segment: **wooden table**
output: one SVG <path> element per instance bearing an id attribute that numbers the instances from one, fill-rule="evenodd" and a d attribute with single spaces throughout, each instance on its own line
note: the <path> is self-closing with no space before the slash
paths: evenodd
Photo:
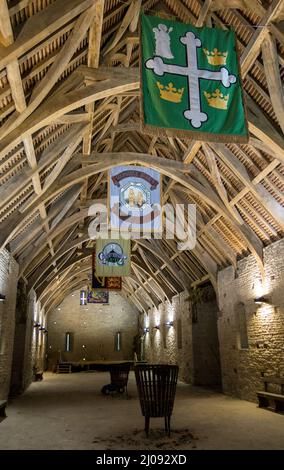
<path id="1" fill-rule="evenodd" d="M 81 368 L 81 370 L 90 370 L 107 371 L 111 370 L 120 366 L 127 365 L 133 366 L 134 362 L 133 360 L 113 361 L 101 360 L 102 361 L 98 360 L 94 361 L 82 361 L 70 362 L 71 366 L 75 368 Z"/>
<path id="2" fill-rule="evenodd" d="M 127 395 L 127 387 L 129 371 L 134 362 L 133 360 L 125 361 L 105 361 L 79 361 L 70 363 L 72 368 L 78 370 L 85 370 L 110 371 L 110 377 L 111 383 L 106 385 L 102 389 L 102 394 L 117 393 L 123 393 L 125 390 Z"/>

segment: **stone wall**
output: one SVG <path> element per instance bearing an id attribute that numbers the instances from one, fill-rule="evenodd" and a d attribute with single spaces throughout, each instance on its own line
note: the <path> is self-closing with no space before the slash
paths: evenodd
<path id="1" fill-rule="evenodd" d="M 15 317 L 16 297 L 17 287 L 18 265 L 8 251 L 4 249 L 0 251 L 0 293 L 6 297 L 4 302 L 0 302 L 0 399 L 6 399 L 9 393 L 12 363 L 15 325 Z"/>
<path id="2" fill-rule="evenodd" d="M 175 363 L 179 365 L 179 379 L 187 383 L 207 385 L 216 384 L 220 383 L 220 368 L 218 352 L 217 323 L 217 307 L 216 300 L 212 300 L 199 303 L 194 310 L 192 304 L 188 299 L 188 295 L 184 292 L 172 298 L 172 303 L 168 302 L 161 303 L 158 309 L 151 310 L 148 315 L 144 315 L 144 327 L 149 329 L 144 338 L 145 356 L 148 361 L 154 363 L 164 362 L 171 363 Z M 167 326 L 166 323 L 173 321 L 173 326 Z"/>
<path id="3" fill-rule="evenodd" d="M 46 339 L 47 339 L 46 335 L 43 330 L 34 327 L 34 324 L 39 324 L 46 328 L 46 325 L 44 311 L 37 300 L 35 291 L 32 289 L 29 294 L 28 298 L 27 313 L 27 325 L 25 341 L 24 369 L 23 372 L 23 383 L 25 389 L 30 384 L 34 377 L 35 372 L 45 370 Z"/>
<path id="4" fill-rule="evenodd" d="M 150 331 L 145 334 L 145 354 L 147 362 L 156 363 L 165 362 L 180 365 L 179 378 L 185 382 L 190 382 L 192 375 L 192 349 L 191 326 L 191 314 L 188 299 L 187 301 L 185 292 L 173 297 L 171 304 L 169 301 L 160 304 L 158 309 L 151 309 L 148 314 L 144 316 L 144 327 L 148 327 Z M 173 326 L 166 326 L 166 322 L 170 322 L 173 321 Z M 158 325 L 159 329 L 156 328 Z"/>
<path id="5" fill-rule="evenodd" d="M 25 348 L 27 328 L 30 326 L 27 322 L 27 297 L 26 286 L 25 282 L 21 279 L 18 283 L 17 290 L 16 308 L 15 321 L 15 331 L 14 338 L 13 357 L 11 378 L 10 393 L 13 396 L 22 393 L 24 389 L 23 378 L 25 355 Z"/>
<path id="6" fill-rule="evenodd" d="M 30 384 L 34 378 L 36 370 L 44 370 L 45 343 L 46 337 L 43 331 L 34 327 L 35 322 L 44 326 L 44 313 L 41 309 L 34 290 L 30 291 L 29 295 L 27 295 L 25 282 L 20 280 L 17 287 L 17 298 L 16 305 L 13 355 L 10 390 L 10 395 L 14 396 L 23 392 Z"/>
<path id="7" fill-rule="evenodd" d="M 262 387 L 261 376 L 265 374 L 279 374 L 284 376 L 284 239 L 264 249 L 265 279 L 262 283 L 261 274 L 252 255 L 238 262 L 237 272 L 231 266 L 218 273 L 218 292 L 219 312 L 215 300 L 198 303 L 194 310 L 186 292 L 173 297 L 172 302 L 165 302 L 140 318 L 141 325 L 150 329 L 143 338 L 145 358 L 150 362 L 166 362 L 180 364 L 180 380 L 199 385 L 207 385 L 218 383 L 220 376 L 216 322 L 217 310 L 223 392 L 256 402 L 256 390 Z M 21 303 L 16 307 L 18 266 L 7 250 L 1 250 L 0 255 L 0 293 L 6 296 L 5 302 L 0 302 L 0 399 L 7 398 L 13 369 L 12 385 L 16 383 L 23 390 L 31 383 L 35 369 L 45 369 L 46 335 L 40 328 L 34 328 L 34 323 L 39 323 L 48 329 L 48 359 L 51 366 L 60 358 L 67 361 L 102 359 L 116 360 L 133 358 L 133 341 L 138 332 L 138 311 L 119 294 L 110 293 L 110 305 L 79 305 L 80 291 L 68 296 L 56 310 L 49 315 L 48 325 L 33 290 L 29 295 L 25 309 Z M 65 352 L 65 336 L 67 332 L 74 334 L 72 352 Z M 121 332 L 121 351 L 115 351 L 115 334 Z M 254 299 L 264 296 L 269 301 L 260 305 L 255 304 Z"/>
<path id="8" fill-rule="evenodd" d="M 101 360 L 114 360 L 133 359 L 134 354 L 133 349 L 133 341 L 138 332 L 138 312 L 134 306 L 126 301 L 119 293 L 110 292 L 109 305 L 97 304 L 88 304 L 85 306 L 80 306 L 80 291 L 77 291 L 65 298 L 61 305 L 50 313 L 48 317 L 48 358 L 49 368 L 52 368 L 59 358 L 64 361 Z M 67 332 L 71 333 L 71 352 L 65 352 L 65 340 Z M 115 351 L 115 339 L 117 332 L 121 332 L 121 351 Z"/>
<path id="9" fill-rule="evenodd" d="M 280 374 L 284 376 L 284 239 L 271 245 L 264 249 L 265 281 L 262 282 L 260 272 L 253 256 L 248 257 L 238 262 L 236 274 L 233 267 L 229 267 L 219 273 L 218 278 L 219 306 L 220 310 L 218 324 L 222 374 L 223 392 L 256 402 L 256 390 L 264 388 L 260 378 L 262 374 Z M 259 305 L 255 304 L 254 299 L 261 297 L 265 296 L 273 305 L 265 304 Z"/>

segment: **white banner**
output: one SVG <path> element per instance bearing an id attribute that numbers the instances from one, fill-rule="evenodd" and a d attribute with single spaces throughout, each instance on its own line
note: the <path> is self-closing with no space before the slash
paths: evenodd
<path id="1" fill-rule="evenodd" d="M 109 194 L 110 216 L 110 226 L 112 230 L 116 230 L 128 232 L 156 233 L 161 232 L 162 228 L 161 199 L 161 176 L 159 172 L 150 168 L 134 166 L 122 166 L 113 168 L 109 172 Z"/>

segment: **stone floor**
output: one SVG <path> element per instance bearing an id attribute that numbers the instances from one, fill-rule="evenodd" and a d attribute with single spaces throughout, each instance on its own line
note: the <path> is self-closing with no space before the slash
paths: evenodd
<path id="1" fill-rule="evenodd" d="M 143 431 L 144 422 L 141 414 L 134 377 L 131 372 L 128 390 L 130 396 L 103 396 L 100 392 L 103 385 L 109 382 L 109 373 L 82 372 L 65 375 L 46 373 L 42 382 L 33 383 L 23 396 L 10 401 L 7 411 L 8 417 L 0 423 L 0 449 L 99 449 L 103 450 L 136 449 L 144 450 L 163 449 L 284 449 L 284 415 L 276 414 L 267 410 L 259 409 L 255 404 L 225 396 L 221 394 L 203 389 L 182 384 L 178 386 L 172 422 L 173 431 L 170 438 L 165 437 L 163 430 L 163 419 L 152 419 L 150 437 L 146 438 Z"/>

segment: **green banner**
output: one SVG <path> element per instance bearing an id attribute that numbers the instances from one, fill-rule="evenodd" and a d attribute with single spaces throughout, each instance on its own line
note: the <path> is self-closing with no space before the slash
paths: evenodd
<path id="1" fill-rule="evenodd" d="M 112 239 L 104 240 L 99 237 L 96 241 L 96 250 L 95 271 L 95 275 L 99 277 L 112 277 L 129 276 L 131 272 L 131 243 L 130 239 Z"/>
<path id="2" fill-rule="evenodd" d="M 191 25 L 171 21 L 154 16 L 148 16 L 141 14 L 141 50 L 140 59 L 142 102 L 142 126 L 145 131 L 159 135 L 180 136 L 206 141 L 233 142 L 243 143 L 248 141 L 248 133 L 246 117 L 244 107 L 238 60 L 236 49 L 236 41 L 234 32 L 205 27 L 197 28 Z"/>

